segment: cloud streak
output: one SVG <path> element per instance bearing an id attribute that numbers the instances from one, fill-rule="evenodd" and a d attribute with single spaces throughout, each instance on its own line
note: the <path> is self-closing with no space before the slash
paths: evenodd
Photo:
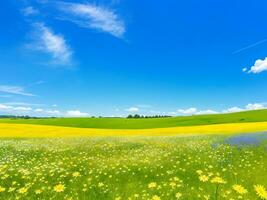
<path id="1" fill-rule="evenodd" d="M 4 85 L 0 85 L 0 92 L 12 94 L 26 96 L 37 96 L 35 95 L 24 91 L 26 90 L 22 87 L 20 86 L 14 86 Z"/>
<path id="2" fill-rule="evenodd" d="M 36 15 L 39 14 L 39 11 L 33 7 L 31 6 L 27 7 L 26 7 L 21 10 L 22 14 L 27 17 L 28 16 Z"/>
<path id="3" fill-rule="evenodd" d="M 265 40 L 262 40 L 247 46 L 237 50 L 232 53 L 233 54 L 241 53 L 242 52 L 249 49 L 264 43 L 267 42 L 267 39 L 263 39 Z"/>
<path id="4" fill-rule="evenodd" d="M 131 112 L 138 112 L 140 109 L 136 107 L 131 107 L 129 108 L 128 108 L 124 111 Z"/>
<path id="5" fill-rule="evenodd" d="M 65 20 L 67 20 L 81 27 L 86 28 L 93 29 L 111 34 L 112 35 L 119 38 L 122 38 L 125 32 L 125 26 L 124 22 L 113 10 L 99 6 L 87 3 L 88 4 L 74 3 L 58 2 L 56 7 L 66 15 L 62 17 Z"/>
<path id="6" fill-rule="evenodd" d="M 48 54 L 52 57 L 54 64 L 65 65 L 71 65 L 72 59 L 72 55 L 73 53 L 71 49 L 68 45 L 63 35 L 56 34 L 53 30 L 42 23 L 35 23 L 33 26 L 35 30 L 34 33 L 33 37 L 33 42 L 34 43 L 29 46 L 33 48 L 32 49 L 40 51 Z"/>

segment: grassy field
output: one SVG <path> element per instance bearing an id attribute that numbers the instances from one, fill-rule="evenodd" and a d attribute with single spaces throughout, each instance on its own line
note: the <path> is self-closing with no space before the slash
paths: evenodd
<path id="1" fill-rule="evenodd" d="M 192 200 L 196 199 L 211 200 L 233 200 L 242 199 L 246 200 L 267 199 L 267 179 L 265 175 L 267 171 L 267 135 L 254 133 L 256 132 L 267 132 L 266 110 L 231 114 L 155 119 L 70 119 L 6 120 L 0 120 L 0 199 L 9 200 L 19 199 L 26 200 L 126 200 Z M 248 142 L 253 145 L 243 145 L 228 142 L 233 136 L 238 137 L 239 133 L 252 133 L 254 134 L 241 134 L 246 138 L 237 140 Z M 256 142 L 247 138 L 250 135 L 261 138 Z M 107 129 L 115 124 L 118 124 L 112 129 Z"/>
<path id="2" fill-rule="evenodd" d="M 84 128 L 112 129 L 143 129 L 160 128 L 173 127 L 186 126 L 207 125 L 214 124 L 235 123 L 260 122 L 267 121 L 267 110 L 258 110 L 254 111 L 249 111 L 237 113 L 224 114 L 208 115 L 181 117 L 160 118 L 140 119 L 111 118 L 61 118 L 39 119 L 0 119 L 0 123 L 31 124 L 61 126 L 73 127 Z"/>
<path id="3" fill-rule="evenodd" d="M 186 200 L 199 199 L 207 200 L 212 199 L 243 199 L 248 200 L 267 199 L 267 191 L 263 188 L 267 186 L 267 171 L 266 140 L 258 146 L 232 146 L 223 142 L 228 136 L 196 136 L 192 137 L 129 137 L 98 138 L 22 139 L 0 139 L 0 199 L 10 200 L 19 199 L 52 199 L 57 200 L 61 199 L 84 200 L 171 200 L 182 199 Z"/>

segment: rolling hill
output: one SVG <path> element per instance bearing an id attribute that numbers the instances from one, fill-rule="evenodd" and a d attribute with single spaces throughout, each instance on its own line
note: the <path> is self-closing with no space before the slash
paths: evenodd
<path id="1" fill-rule="evenodd" d="M 242 112 L 237 113 L 221 114 L 209 115 L 187 116 L 174 117 L 164 118 L 141 118 L 137 119 L 115 118 L 54 118 L 32 119 L 0 119 L 0 123 L 30 124 L 42 125 L 61 126 L 67 127 L 88 128 L 113 129 L 145 129 L 158 128 L 177 127 L 186 126 L 209 125 L 216 124 L 235 123 L 258 122 L 267 122 L 267 109 L 263 110 L 259 110 Z"/>

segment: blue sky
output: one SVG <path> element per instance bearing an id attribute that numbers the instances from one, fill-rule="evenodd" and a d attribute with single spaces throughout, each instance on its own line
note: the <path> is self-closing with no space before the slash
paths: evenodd
<path id="1" fill-rule="evenodd" d="M 112 0 L 90 1 L 9 0 L 0 2 L 0 114 L 27 114 L 35 116 L 124 116 L 130 113 L 137 113 L 149 115 L 159 114 L 174 115 L 186 115 L 207 113 L 232 112 L 244 110 L 265 108 L 267 100 L 267 30 L 266 24 L 267 2 L 263 0 L 249 1 L 212 0 L 196 1 L 149 1 Z"/>

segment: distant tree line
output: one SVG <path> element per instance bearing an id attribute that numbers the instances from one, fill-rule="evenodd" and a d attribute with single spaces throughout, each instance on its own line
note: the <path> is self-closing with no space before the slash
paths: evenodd
<path id="1" fill-rule="evenodd" d="M 38 119 L 38 117 L 31 117 L 27 115 L 20 116 L 10 115 L 0 115 L 0 118 L 4 118 L 17 119 Z"/>
<path id="2" fill-rule="evenodd" d="M 12 119 L 37 119 L 54 118 L 59 118 L 57 117 L 34 117 L 26 115 L 19 116 L 13 115 L 0 115 L 0 120 L 1 118 L 4 119 L 9 119 L 7 118 Z M 126 117 L 128 118 L 135 118 L 133 119 L 142 118 L 165 118 L 170 117 L 172 116 L 164 115 L 156 115 L 150 116 L 140 115 L 138 114 L 132 115 L 131 114 Z M 93 116 L 91 118 L 122 118 L 120 117 L 107 117 L 99 116 L 97 117 Z M 87 117 L 89 118 L 91 117 Z"/>
<path id="3" fill-rule="evenodd" d="M 172 116 L 164 115 L 160 115 L 146 116 L 137 114 L 133 115 L 132 116 L 131 114 L 126 117 L 128 118 L 165 118 L 170 117 Z"/>

